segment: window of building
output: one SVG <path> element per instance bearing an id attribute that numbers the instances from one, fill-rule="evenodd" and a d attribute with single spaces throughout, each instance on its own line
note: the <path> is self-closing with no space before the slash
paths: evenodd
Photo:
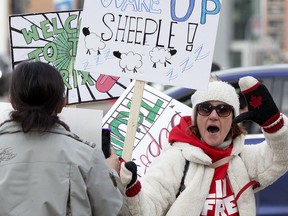
<path id="1" fill-rule="evenodd" d="M 283 14 L 284 8 L 280 6 L 282 5 L 270 5 L 272 6 L 268 8 L 268 13 L 271 14 Z"/>
<path id="2" fill-rule="evenodd" d="M 230 57 L 231 66 L 234 67 L 241 67 L 242 63 L 242 56 L 240 51 L 232 51 Z"/>
<path id="3" fill-rule="evenodd" d="M 250 19 L 253 14 L 252 9 L 252 1 L 248 0 L 235 0 L 234 3 L 234 7 L 233 20 L 234 24 L 233 35 L 236 40 L 242 40 L 246 39 L 247 35 L 247 28 L 250 28 Z"/>

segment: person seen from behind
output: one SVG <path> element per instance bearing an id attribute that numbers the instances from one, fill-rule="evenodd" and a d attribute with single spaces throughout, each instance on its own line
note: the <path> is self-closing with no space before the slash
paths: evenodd
<path id="1" fill-rule="evenodd" d="M 237 216 L 256 216 L 255 193 L 270 185 L 288 171 L 288 118 L 279 111 L 266 87 L 253 77 L 249 76 L 240 79 L 239 84 L 248 104 L 248 112 L 239 115 L 239 100 L 235 89 L 229 84 L 219 80 L 210 82 L 207 90 L 197 90 L 191 97 L 193 109 L 192 116 L 186 116 L 182 117 L 179 124 L 172 129 L 169 135 L 170 147 L 161 153 L 159 157 L 155 158 L 144 176 L 137 178 L 137 165 L 131 161 L 121 163 L 120 177 L 126 188 L 126 193 L 128 197 L 128 205 L 133 215 L 156 216 L 208 216 L 222 215 Z M 244 145 L 246 131 L 239 124 L 244 120 L 252 120 L 261 126 L 265 139 L 262 143 L 251 145 Z"/>
<path id="2" fill-rule="evenodd" d="M 126 215 L 124 205 L 124 198 L 117 186 L 116 175 L 119 168 L 119 161 L 114 151 L 106 161 L 103 153 L 94 143 L 86 142 L 71 132 L 68 125 L 61 121 L 58 115 L 66 104 L 64 83 L 60 74 L 55 68 L 47 63 L 34 61 L 28 61 L 18 64 L 13 73 L 10 89 L 10 101 L 14 109 L 10 114 L 10 119 L 0 124 L 0 215 L 43 216 L 63 216 L 67 215 L 78 216 L 94 216 L 99 215 L 103 216 Z M 109 169 L 108 164 L 116 170 Z"/>

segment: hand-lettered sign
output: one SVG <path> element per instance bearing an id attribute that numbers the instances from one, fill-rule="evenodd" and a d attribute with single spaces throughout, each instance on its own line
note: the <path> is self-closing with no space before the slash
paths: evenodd
<path id="1" fill-rule="evenodd" d="M 139 167 L 137 172 L 140 176 L 144 175 L 146 171 L 153 159 L 160 155 L 164 147 L 167 143 L 167 139 L 170 131 L 176 124 L 178 124 L 181 116 L 190 115 L 192 114 L 191 108 L 146 84 L 145 84 L 137 127 L 132 158 Z M 105 128 L 110 128 L 111 132 L 111 143 L 115 150 L 117 155 L 121 156 L 124 148 L 124 142 L 127 135 L 127 127 L 132 97 L 134 90 L 134 86 L 135 82 L 132 82 L 104 117 L 102 126 Z"/>
<path id="2" fill-rule="evenodd" d="M 160 0 L 138 1 L 114 0 L 86 0 L 84 5 L 83 14 L 75 64 L 75 68 L 86 71 L 101 71 L 101 73 L 122 77 L 127 77 L 133 79 L 196 89 L 206 89 L 208 85 L 212 62 L 221 5 L 221 0 Z M 95 58 L 108 55 L 109 52 L 109 57 L 100 62 L 95 60 Z"/>
<path id="3" fill-rule="evenodd" d="M 72 11 L 54 12 L 18 15 L 10 16 L 10 36 L 12 59 L 13 67 L 22 61 L 35 59 L 52 64 L 58 69 L 62 76 L 67 90 L 68 104 L 74 104 L 115 98 L 119 97 L 131 81 L 128 79 L 111 76 L 99 73 L 92 73 L 82 70 L 74 70 L 74 64 L 77 47 L 82 10 L 74 10 Z M 94 62 L 101 62 L 111 57 L 108 52 L 103 52 L 103 55 L 95 56 Z"/>

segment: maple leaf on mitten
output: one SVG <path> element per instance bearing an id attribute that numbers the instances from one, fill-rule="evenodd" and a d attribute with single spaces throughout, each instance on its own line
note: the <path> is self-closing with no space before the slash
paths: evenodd
<path id="1" fill-rule="evenodd" d="M 248 107 L 248 112 L 243 113 L 236 117 L 233 121 L 234 123 L 238 123 L 244 120 L 251 120 L 255 122 L 261 126 L 266 132 L 271 133 L 275 132 L 282 127 L 284 122 L 282 117 L 271 95 L 266 87 L 256 79 L 250 76 L 245 76 L 247 77 L 240 78 L 239 83 L 240 89 L 246 100 Z"/>

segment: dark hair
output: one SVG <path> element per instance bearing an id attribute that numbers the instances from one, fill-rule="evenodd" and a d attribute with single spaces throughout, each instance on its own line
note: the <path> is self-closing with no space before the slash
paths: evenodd
<path id="1" fill-rule="evenodd" d="M 32 128 L 36 128 L 45 131 L 51 128 L 56 123 L 62 124 L 67 131 L 69 128 L 64 122 L 60 121 L 57 115 L 57 109 L 63 102 L 65 89 L 63 80 L 58 70 L 47 63 L 36 61 L 26 61 L 18 64 L 13 72 L 10 87 L 10 100 L 15 110 L 10 113 L 11 121 L 15 121 L 21 124 L 23 132 L 29 132 Z"/>
<path id="2" fill-rule="evenodd" d="M 212 62 L 211 68 L 211 72 L 218 71 L 222 69 L 220 67 L 217 63 L 213 62 Z"/>

